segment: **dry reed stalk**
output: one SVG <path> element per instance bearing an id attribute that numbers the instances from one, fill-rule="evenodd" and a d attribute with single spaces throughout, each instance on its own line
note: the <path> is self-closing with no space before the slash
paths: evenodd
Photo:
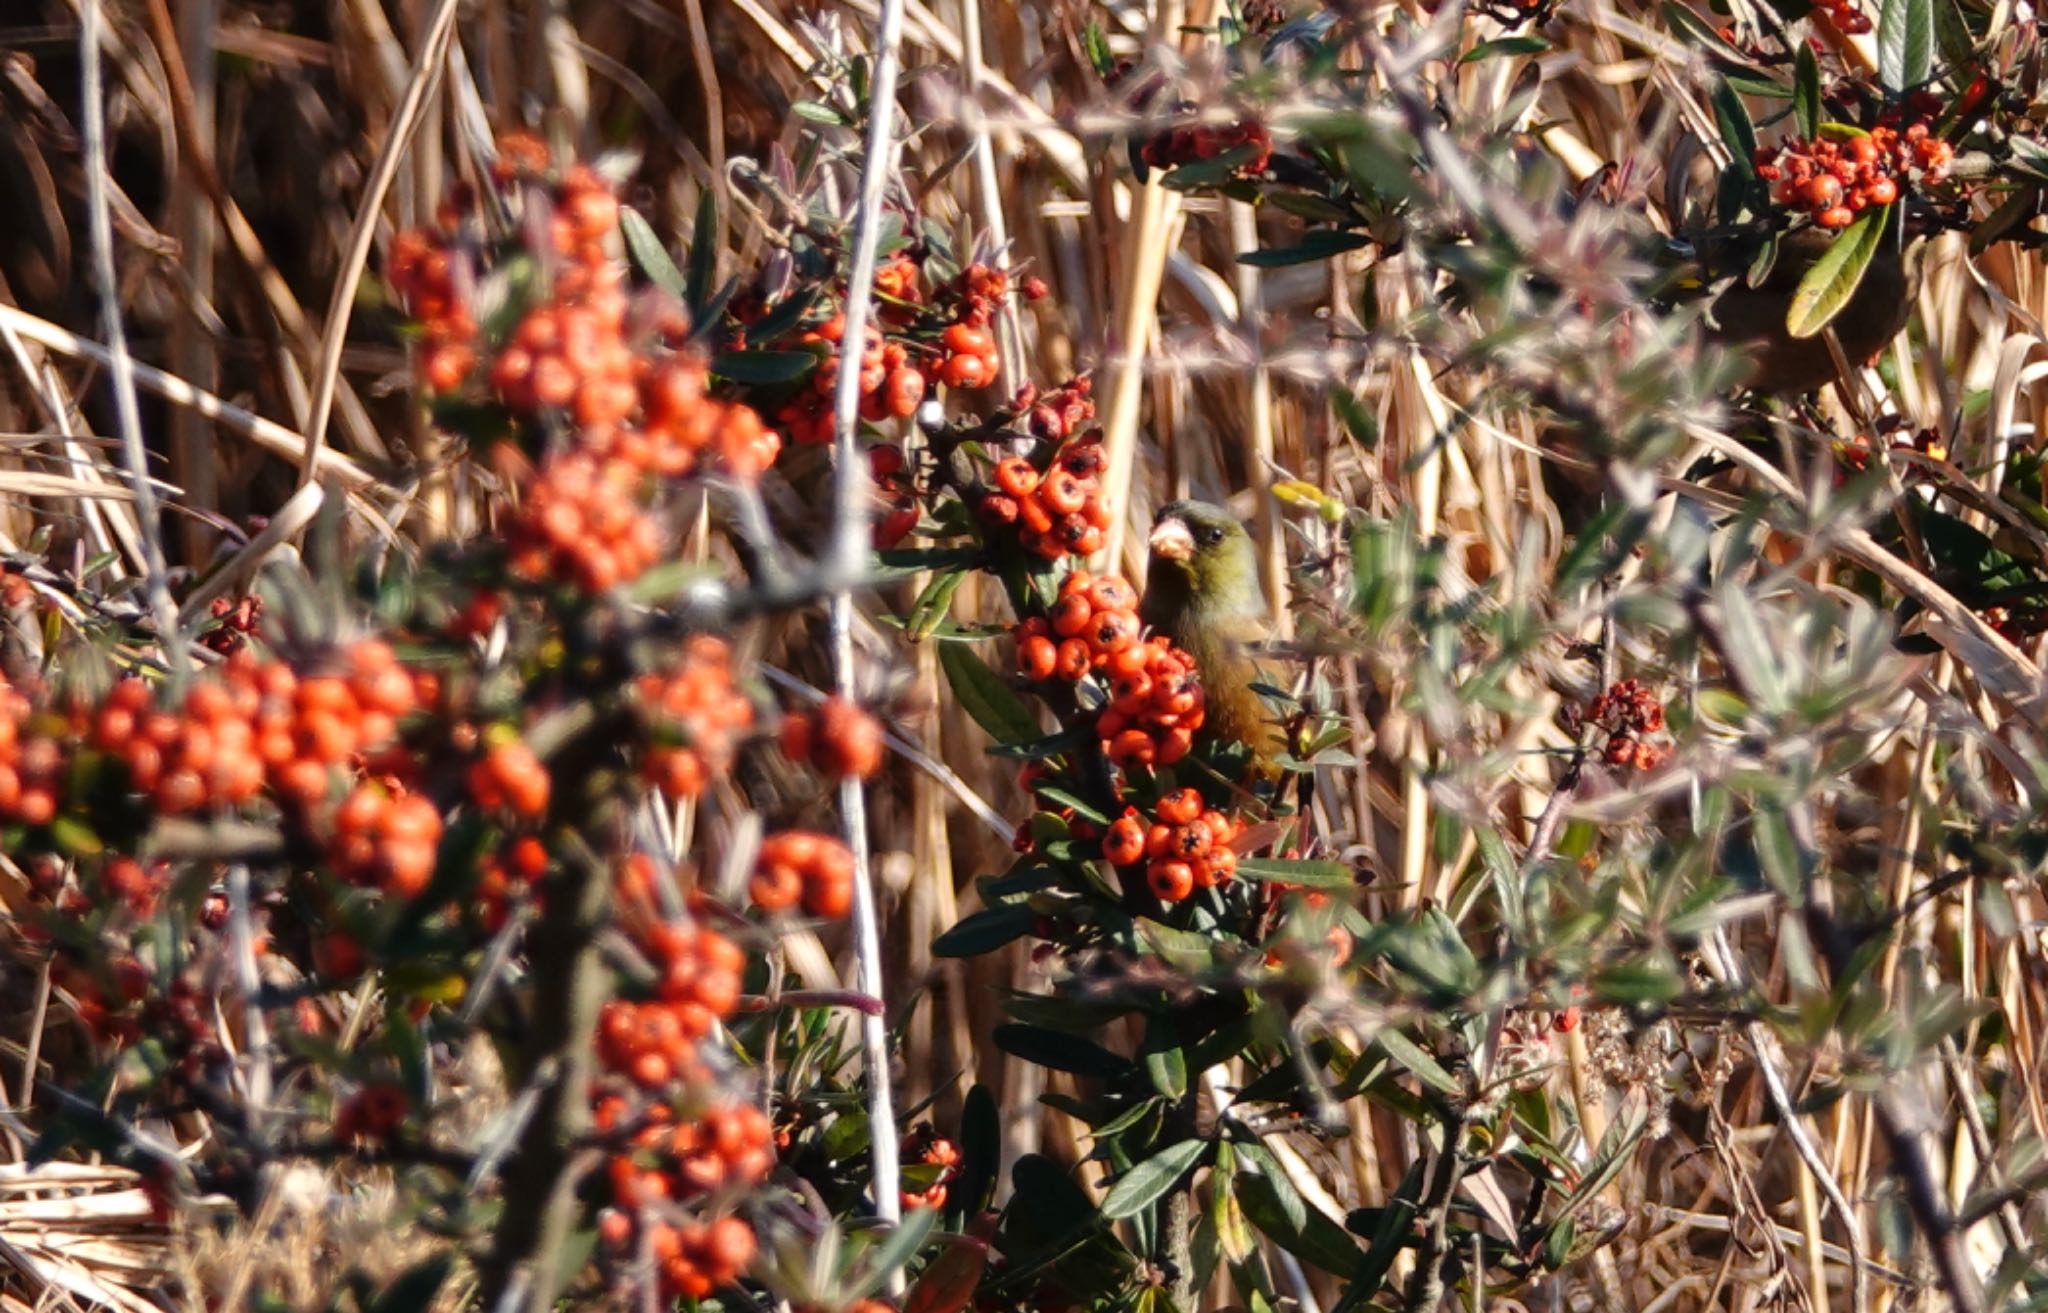
<path id="1" fill-rule="evenodd" d="M 358 285 L 365 269 L 385 195 L 406 159 L 406 149 L 419 122 L 428 92 L 442 73 L 459 6 L 458 0 L 440 0 L 373 168 L 369 182 L 358 206 L 330 300 L 323 331 L 321 355 L 315 370 L 313 400 L 307 425 L 307 443 L 299 464 L 298 486 L 302 487 L 317 477 Z"/>

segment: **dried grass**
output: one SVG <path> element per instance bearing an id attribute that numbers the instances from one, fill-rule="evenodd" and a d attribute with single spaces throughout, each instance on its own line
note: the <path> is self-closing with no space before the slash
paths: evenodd
<path id="1" fill-rule="evenodd" d="M 734 0 L 537 7 L 478 0 L 457 25 L 461 60 L 428 70 L 416 59 L 439 7 L 362 1 L 297 7 L 217 0 L 210 31 L 183 30 L 184 59 L 161 47 L 160 5 L 109 5 L 107 38 L 121 284 L 151 432 L 169 433 L 166 496 L 233 521 L 278 510 L 310 460 L 380 518 L 421 537 L 461 534 L 489 521 L 402 401 L 388 307 L 346 294 L 357 267 L 350 220 L 374 249 L 430 211 L 447 181 L 474 174 L 486 125 L 513 125 L 531 95 L 553 129 L 589 148 L 628 139 L 642 152 L 643 206 L 679 233 L 704 187 L 728 195 L 720 162 L 789 145 L 823 31 L 859 46 L 873 4 Z M 1405 506 L 1470 578 L 1553 566 L 1566 541 L 1539 429 L 1475 377 L 1421 357 L 1365 357 L 1337 336 L 1363 298 L 1391 317 L 1415 305 L 1409 270 L 1366 253 L 1256 277 L 1230 259 L 1256 238 L 1284 244 L 1293 221 L 1129 185 L 1101 129 L 1121 119 L 1076 57 L 1080 25 L 1101 16 L 1116 48 L 1203 81 L 1202 39 L 1177 33 L 1211 4 L 985 4 L 970 27 L 954 3 L 910 4 L 907 46 L 922 129 L 905 161 L 915 179 L 980 139 L 988 151 L 921 199 L 945 223 L 1009 229 L 1014 255 L 1053 285 L 1018 327 L 1040 382 L 1088 365 L 1100 371 L 1126 529 L 1176 495 L 1228 496 L 1258 524 L 1273 585 L 1290 546 L 1262 488 L 1295 476 L 1378 513 Z M 21 544 L 46 523 L 141 572 L 137 534 L 103 436 L 111 429 L 81 262 L 74 6 L 43 0 L 11 11 L 0 59 L 0 166 L 14 196 L 0 225 L 0 432 L 35 437 L 0 449 L 5 541 Z M 8 1306 L 143 1308 L 172 1289 L 218 1292 L 239 1281 L 312 1308 L 337 1263 L 395 1275 L 428 1246 L 394 1217 L 390 1183 L 297 1169 L 256 1226 L 164 1232 L 130 1174 L 108 1167 L 0 1167 L 0 1247 Z M 894 673 L 931 712 L 902 735 L 958 776 L 900 765 L 876 804 L 893 999 L 925 991 L 908 1027 L 901 1093 L 949 1118 L 968 1080 L 1001 1090 L 1009 1151 L 1075 1148 L 1073 1124 L 1033 1106 L 1042 1072 L 1004 1059 L 987 1040 L 998 990 L 1034 984 L 1030 961 L 933 962 L 929 937 L 975 903 L 970 880 L 1005 863 L 1003 844 L 956 796 L 964 790 L 1010 812 L 1017 796 L 920 651 Z M 1608 1194 L 1628 1240 L 1598 1272 L 1603 1289 L 1559 1294 L 1634 1309 L 1749 1308 L 1806 1293 L 1815 1305 L 1846 1303 L 1845 1256 L 1805 1174 L 1776 1138 L 1754 1058 L 1743 1051 Z M 1944 423 L 1958 452 L 1987 465 L 2048 421 L 2048 271 L 2039 252 L 2004 247 L 1976 259 L 1950 238 L 1930 250 L 1892 394 L 1911 424 Z M 1937 612 L 1981 660 L 1934 659 L 1897 698 L 1899 725 L 1866 771 L 1883 881 L 1904 896 L 1946 789 L 1933 757 L 1938 741 L 2003 804 L 2016 798 L 1999 748 L 2039 713 L 2041 646 L 2012 650 L 1908 564 L 1853 536 L 1841 545 Z M 1629 202 L 1654 206 L 1677 129 L 1712 123 L 1694 67 L 1634 6 L 1596 1 L 1566 7 L 1523 121 L 1575 176 L 1616 159 Z M 2048 1022 L 2048 979 L 2034 929 L 1998 942 L 1953 898 L 1915 919 L 1905 950 L 1960 955 L 1962 985 L 2013 1037 L 1984 1072 L 1959 1064 L 1923 1094 L 1950 1191 L 1967 1190 L 1977 1158 L 1956 1108 L 1994 1083 L 2013 1114 L 2048 1136 L 2038 1037 Z M 1356 773 L 1321 780 L 1322 823 L 1388 871 L 1402 903 L 1458 898 L 1462 866 L 1433 856 L 1428 768 L 1445 746 L 1360 667 L 1333 672 L 1370 754 Z M 1852 1094 L 1808 1119 L 1825 1166 L 1875 1230 L 1885 1153 L 1867 1100 Z M 1337 1197 L 1373 1203 L 1396 1185 L 1416 1149 L 1384 1114 L 1354 1107 Z M 1561 1089 L 1595 1132 L 1629 1090 L 1656 1084 L 1576 1045 Z M 1551 783 L 1534 757 L 1493 788 L 1500 811 L 1532 822 Z M 1380 424 L 1374 452 L 1342 440 L 1325 397 L 1328 387 L 1346 388 Z M 1494 727 L 1501 743 L 1557 746 L 1545 688 L 1517 688 L 1539 711 Z M 809 987 L 852 983 L 842 945 L 807 944 L 791 956 Z M 1784 978 L 1774 927 L 1749 924 L 1734 949 L 1772 988 Z M 1469 110 L 1503 103 L 1525 58 L 1460 84 Z M 729 270 L 756 258 L 761 228 L 728 203 Z M 182 537 L 188 565 L 227 549 L 207 519 Z M 791 635 L 791 673 L 821 687 L 828 681 Z M 959 595 L 962 618 L 992 615 L 996 602 L 971 585 Z M 1891 1307 L 1899 1286 L 1880 1268 L 1870 1308 Z M 1704 427 L 1697 448 L 1738 454 Z M 406 150 L 385 153 L 395 131 L 418 128 Z M 985 65 L 964 76 L 969 31 Z M 1903 990 L 1897 952 L 1881 968 Z M 373 176 L 389 193 L 363 207 Z"/>

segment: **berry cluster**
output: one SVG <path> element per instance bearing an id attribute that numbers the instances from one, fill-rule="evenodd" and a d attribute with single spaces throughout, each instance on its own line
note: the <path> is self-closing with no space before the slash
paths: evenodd
<path id="1" fill-rule="evenodd" d="M 1063 446 L 1044 472 L 1029 459 L 1017 455 L 999 460 L 994 471 L 996 490 L 982 495 L 978 506 L 984 522 L 997 527 L 1016 526 L 1022 547 L 1048 560 L 1089 555 L 1101 549 L 1112 516 L 1101 498 L 1099 476 L 1107 464 L 1103 449 L 1092 432 L 1086 439 Z"/>
<path id="2" fill-rule="evenodd" d="M 61 771 L 65 764 L 60 724 L 35 715 L 35 702 L 24 690 L 0 680 L 0 817 L 34 826 L 47 825 L 57 814 Z"/>
<path id="3" fill-rule="evenodd" d="M 654 1286 L 665 1299 L 700 1299 L 740 1278 L 753 1261 L 757 1245 L 752 1228 L 740 1218 L 718 1215 L 705 1220 L 677 1220 L 675 1206 L 727 1187 L 744 1187 L 760 1182 L 774 1163 L 767 1119 L 755 1108 L 738 1104 L 711 1106 L 692 1121 L 680 1121 L 669 1106 L 657 1103 L 646 1109 L 626 1151 L 612 1156 L 606 1170 L 614 1204 L 599 1215 L 599 1235 L 616 1265 L 631 1267 L 640 1240 L 654 1267 Z M 624 1131 L 633 1110 L 624 1098 L 608 1094 L 597 1101 L 593 1114 L 600 1133 Z"/>
<path id="4" fill-rule="evenodd" d="M 879 302 L 878 315 L 883 322 L 900 328 L 912 324 L 923 307 L 925 299 L 920 283 L 921 271 L 916 261 L 906 254 L 899 254 L 878 267 L 874 281 L 874 291 Z"/>
<path id="5" fill-rule="evenodd" d="M 862 708 L 836 695 L 827 698 L 814 712 L 794 711 L 785 714 L 780 731 L 781 748 L 792 761 L 806 761 L 827 777 L 835 780 L 850 777 L 868 780 L 880 770 L 883 757 L 884 735 L 880 720 Z"/>
<path id="6" fill-rule="evenodd" d="M 692 1079 L 704 1073 L 697 1045 L 738 1005 L 745 955 L 739 947 L 715 932 L 686 923 L 655 921 L 636 941 L 655 969 L 654 997 L 640 1001 L 615 997 L 604 1005 L 599 1017 L 598 1052 L 602 1065 L 648 1091 L 662 1090 L 678 1079 Z"/>
<path id="7" fill-rule="evenodd" d="M 430 392 L 447 393 L 459 389 L 475 367 L 477 325 L 470 308 L 475 275 L 459 243 L 450 232 L 407 231 L 396 235 L 389 250 L 387 276 L 409 314 L 418 325 L 422 344 L 418 360 L 419 376 Z"/>
<path id="8" fill-rule="evenodd" d="M 1845 140 L 1790 137 L 1774 148 L 1760 147 L 1755 162 L 1759 178 L 1775 184 L 1772 195 L 1782 205 L 1807 212 L 1818 226 L 1832 230 L 1847 227 L 1864 209 L 1888 205 L 1900 198 L 1902 181 L 1931 185 L 1944 180 L 1954 159 L 1953 145 L 1931 133 L 1928 122 L 1921 120 L 1901 130 L 1881 124 L 1868 133 Z"/>
<path id="9" fill-rule="evenodd" d="M 706 635 L 688 640 L 679 663 L 667 675 L 651 674 L 641 677 L 637 687 L 644 713 L 656 732 L 657 740 L 644 757 L 643 774 L 650 783 L 672 799 L 696 798 L 710 779 L 727 771 L 734 756 L 737 737 L 754 724 L 754 707 L 734 682 L 731 648 L 722 640 Z"/>
<path id="10" fill-rule="evenodd" d="M 1916 452 L 1938 461 L 1947 461 L 1949 453 L 1944 437 L 1937 428 L 1923 428 L 1908 434 L 1894 430 L 1888 445 L 1892 451 Z M 1859 472 L 1868 469 L 1875 447 L 1871 435 L 1858 431 L 1836 440 L 1831 444 L 1836 459 L 1847 469 Z M 1909 466 L 1908 473 L 1925 473 Z M 1838 473 L 1837 483 L 1843 481 Z"/>
<path id="11" fill-rule="evenodd" d="M 1163 902 L 1174 903 L 1187 899 L 1196 889 L 1212 888 L 1229 881 L 1236 873 L 1237 855 L 1230 845 L 1243 827 L 1229 814 L 1207 807 L 1198 791 L 1184 787 L 1159 798 L 1150 821 L 1134 806 L 1110 826 L 1102 839 L 1103 857 L 1121 868 L 1144 864 L 1147 887 Z"/>
<path id="12" fill-rule="evenodd" d="M 1120 658 L 1120 669 L 1110 684 L 1110 699 L 1097 718 L 1095 729 L 1109 759 L 1119 767 L 1170 765 L 1185 756 L 1205 718 L 1204 697 L 1192 656 L 1155 634 L 1136 647 L 1137 658 Z"/>
<path id="13" fill-rule="evenodd" d="M 573 450 L 551 459 L 542 466 L 515 518 L 506 529 L 510 568 L 515 577 L 536 585 L 553 579 L 568 582 L 588 592 L 601 592 L 636 578 L 660 558 L 662 547 L 659 525 L 639 507 L 640 482 L 630 466 Z"/>
<path id="14" fill-rule="evenodd" d="M 1850 35 L 1858 35 L 1870 32 L 1873 27 L 1872 21 L 1860 8 L 1857 0 L 1816 0 L 1815 8 L 1826 15 L 1841 32 Z"/>
<path id="15" fill-rule="evenodd" d="M 281 662 L 260 662 L 245 650 L 218 667 L 220 678 L 196 682 L 178 711 L 158 707 L 152 687 L 132 677 L 116 686 L 90 720 L 90 744 L 126 763 L 132 787 L 149 795 L 155 808 L 170 815 L 246 802 L 268 785 L 286 802 L 308 810 L 327 800 L 337 771 L 396 742 L 399 721 L 420 706 L 420 687 L 386 642 L 368 639 L 345 650 L 337 671 L 302 676 Z"/>
<path id="16" fill-rule="evenodd" d="M 868 453 L 878 506 L 871 530 L 873 545 L 879 550 L 896 546 L 915 529 L 922 517 L 915 484 L 909 473 L 903 448 L 884 442 L 870 448 Z"/>
<path id="17" fill-rule="evenodd" d="M 98 874 L 99 886 L 102 893 L 123 907 L 138 920 L 145 920 L 154 915 L 162 895 L 170 882 L 171 869 L 168 863 L 160 861 L 145 865 L 132 857 L 114 856 L 105 861 Z"/>
<path id="18" fill-rule="evenodd" d="M 845 313 L 838 312 L 818 326 L 798 335 L 796 349 L 816 352 L 822 357 L 808 384 L 776 414 L 793 442 L 804 445 L 828 445 L 834 437 L 833 399 L 842 358 L 846 321 Z M 901 342 L 886 340 L 876 323 L 864 327 L 860 367 L 861 417 L 874 424 L 888 418 L 905 419 L 915 413 L 925 394 L 928 380 L 910 361 L 908 348 Z"/>
<path id="19" fill-rule="evenodd" d="M 1983 608 L 1980 615 L 1992 629 L 2008 640 L 2017 643 L 2030 639 L 2048 628 L 2048 607 L 2037 605 L 2013 605 L 1995 604 Z"/>
<path id="20" fill-rule="evenodd" d="M 700 1111 L 694 1119 L 680 1121 L 668 1104 L 652 1103 L 640 1114 L 643 1123 L 628 1142 L 633 1152 L 614 1155 L 607 1168 L 614 1201 L 622 1207 L 639 1208 L 661 1201 L 684 1202 L 729 1188 L 749 1186 L 765 1178 L 775 1161 L 770 1121 L 757 1107 L 743 1103 L 716 1104 Z M 623 1096 L 611 1093 L 600 1098 L 592 1110 L 596 1127 L 604 1133 L 624 1129 L 632 1107 Z"/>
<path id="21" fill-rule="evenodd" d="M 749 884 L 749 897 L 759 909 L 773 915 L 799 905 L 808 916 L 832 919 L 845 916 L 851 910 L 855 864 L 851 851 L 836 838 L 811 831 L 793 830 L 769 835 L 763 840 Z"/>
<path id="22" fill-rule="evenodd" d="M 1107 679 L 1109 697 L 1096 718 L 1095 731 L 1109 759 L 1119 767 L 1169 765 L 1186 756 L 1204 719 L 1204 698 L 1192 658 L 1161 636 L 1142 636 L 1135 589 L 1119 575 L 1094 576 L 1078 569 L 1065 577 L 1049 617 L 1031 617 L 1016 627 L 1018 670 L 1026 679 L 1078 681 L 1096 671 Z"/>
<path id="23" fill-rule="evenodd" d="M 509 917 L 513 901 L 545 878 L 550 866 L 550 857 L 544 844 L 533 835 L 518 836 L 501 851 L 487 854 L 479 862 L 477 893 L 481 910 L 481 921 L 487 931 L 495 933 L 503 927 Z"/>
<path id="24" fill-rule="evenodd" d="M 1029 617 L 1016 628 L 1018 673 L 1035 682 L 1056 678 L 1075 683 L 1094 670 L 1105 670 L 1113 679 L 1144 670 L 1136 590 L 1118 574 L 1097 576 L 1075 569 L 1064 578 L 1049 617 Z"/>
<path id="25" fill-rule="evenodd" d="M 1015 403 L 1027 416 L 1027 427 L 1033 437 L 1057 447 L 1070 439 L 1087 433 L 1096 418 L 1096 408 L 1092 398 L 1092 378 L 1084 373 L 1040 397 L 1035 386 L 1027 383 L 1020 391 Z M 1083 470 L 1083 476 L 1099 471 Z"/>
<path id="26" fill-rule="evenodd" d="M 198 643 L 221 656 L 231 656 L 242 649 L 250 636 L 258 632 L 263 614 L 262 599 L 253 593 L 237 599 L 218 597 L 210 603 L 209 612 L 214 623 L 199 636 Z"/>
<path id="27" fill-rule="evenodd" d="M 1151 167 L 1164 169 L 1183 164 L 1212 160 L 1229 152 L 1242 151 L 1242 156 L 1233 171 L 1242 176 L 1257 176 L 1265 171 L 1271 159 L 1272 141 L 1267 129 L 1257 121 L 1247 119 L 1229 125 L 1206 124 L 1182 124 L 1161 131 L 1148 140 L 1141 149 L 1142 159 Z"/>
<path id="28" fill-rule="evenodd" d="M 443 819 L 431 800 L 418 793 L 391 792 L 380 782 L 366 781 L 356 786 L 334 812 L 328 855 L 337 874 L 355 883 L 377 886 L 398 897 L 415 897 L 425 889 L 435 871 L 437 851 L 443 830 Z"/>
<path id="29" fill-rule="evenodd" d="M 994 384 L 1001 370 L 1000 355 L 991 325 L 994 301 L 1008 295 L 1008 276 L 976 264 L 963 273 L 961 283 L 965 298 L 959 319 L 945 328 L 940 338 L 944 356 L 937 370 L 937 377 L 950 388 L 970 391 Z"/>
<path id="30" fill-rule="evenodd" d="M 904 1188 L 900 1193 L 901 1209 L 906 1212 L 919 1208 L 942 1208 L 948 1199 L 948 1185 L 959 1173 L 962 1158 L 958 1147 L 950 1140 L 939 1135 L 929 1123 L 922 1123 L 901 1141 L 900 1159 L 908 1171 L 923 1181 L 929 1171 L 929 1182 L 922 1189 Z"/>
<path id="31" fill-rule="evenodd" d="M 345 1144 L 381 1144 L 390 1142 L 402 1128 L 410 1105 L 410 1100 L 399 1086 L 388 1082 L 378 1081 L 367 1084 L 344 1101 L 336 1113 L 333 1126 L 335 1138 Z"/>
<path id="32" fill-rule="evenodd" d="M 634 579 L 656 560 L 661 546 L 657 524 L 646 512 L 651 481 L 689 476 L 709 458 L 741 477 L 755 477 L 775 461 L 782 439 L 750 407 L 707 397 L 708 367 L 695 355 L 664 350 L 687 332 L 687 320 L 672 302 L 635 315 L 619 247 L 619 203 L 609 187 L 589 166 L 573 165 L 549 184 L 547 150 L 531 138 L 513 137 L 503 142 L 495 174 L 501 188 L 523 183 L 527 210 L 545 214 L 551 280 L 546 299 L 528 309 L 499 346 L 485 371 L 492 392 L 514 415 L 567 419 L 569 443 L 520 475 L 526 496 L 505 532 L 513 574 L 528 582 L 564 581 L 597 592 Z M 452 204 L 435 232 L 404 234 L 394 246 L 393 276 L 405 290 L 444 273 L 456 241 Z M 407 291 L 407 302 L 435 333 L 433 314 L 468 303 L 467 288 L 435 281 L 427 292 Z M 467 330 L 460 371 L 432 356 L 425 367 L 446 375 L 444 391 L 460 385 L 473 368 L 475 327 L 462 311 Z M 633 336 L 640 321 L 653 332 L 645 343 Z"/>
<path id="33" fill-rule="evenodd" d="M 636 855 L 620 869 L 616 900 L 643 926 L 631 937 L 651 962 L 655 977 L 651 1000 L 609 1000 L 599 1015 L 597 1054 L 613 1080 L 600 1083 L 591 1107 L 598 1132 L 625 1137 L 625 1146 L 607 1165 L 612 1204 L 599 1218 L 600 1235 L 616 1262 L 629 1265 L 636 1251 L 652 1257 L 654 1286 L 664 1298 L 701 1298 L 739 1278 L 754 1259 L 755 1239 L 751 1227 L 736 1217 L 680 1220 L 678 1206 L 753 1186 L 765 1178 L 775 1161 L 772 1128 L 767 1116 L 748 1103 L 716 1103 L 684 1119 L 673 1105 L 676 1082 L 701 1082 L 709 1076 L 699 1046 L 737 1006 L 745 957 L 738 945 L 707 929 L 653 916 L 652 864 Z"/>
<path id="34" fill-rule="evenodd" d="M 1665 725 L 1664 710 L 1660 700 L 1637 679 L 1625 679 L 1614 684 L 1595 698 L 1584 713 L 1584 721 L 1605 729 L 1609 735 L 1604 753 L 1606 761 L 1615 767 L 1631 766 L 1639 770 L 1650 770 L 1663 761 L 1667 751 L 1648 741 L 1647 736 L 1661 731 Z"/>
<path id="35" fill-rule="evenodd" d="M 532 748 L 515 738 L 509 738 L 492 746 L 485 755 L 471 766 L 467 781 L 472 799 L 485 811 L 504 812 L 529 820 L 540 817 L 546 810 L 551 792 L 551 779 Z"/>

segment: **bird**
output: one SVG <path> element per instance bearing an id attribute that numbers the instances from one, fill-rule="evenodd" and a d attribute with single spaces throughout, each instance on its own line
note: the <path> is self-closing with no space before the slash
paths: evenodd
<path id="1" fill-rule="evenodd" d="M 1707 338 L 1746 359 L 1752 366 L 1744 384 L 1757 393 L 1785 398 L 1816 390 L 1837 379 L 1837 370 L 1824 334 L 1794 339 L 1786 325 L 1787 312 L 1800 281 L 1836 239 L 1817 227 L 1804 227 L 1781 235 L 1776 258 L 1760 285 L 1751 287 L 1742 274 L 1757 252 L 1757 244 L 1725 243 L 1699 252 L 1711 278 L 1736 277 L 1710 304 Z M 1829 324 L 1851 366 L 1860 365 L 1885 347 L 1905 325 L 1912 308 L 1917 261 L 1907 261 L 1897 242 L 1888 238 L 1880 244 L 1853 296 Z"/>
<path id="2" fill-rule="evenodd" d="M 1200 501 L 1182 499 L 1159 510 L 1150 535 L 1147 580 L 1139 611 L 1141 620 L 1192 656 L 1205 695 L 1202 736 L 1221 743 L 1241 743 L 1251 752 L 1248 773 L 1271 781 L 1279 775 L 1275 757 L 1284 749 L 1283 729 L 1252 685 L 1274 682 L 1253 656 L 1253 647 L 1267 635 L 1268 617 L 1255 546 L 1243 523 L 1223 507 Z"/>

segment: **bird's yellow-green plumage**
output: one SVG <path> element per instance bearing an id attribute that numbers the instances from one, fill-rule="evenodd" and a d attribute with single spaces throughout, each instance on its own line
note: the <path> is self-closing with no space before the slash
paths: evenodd
<path id="1" fill-rule="evenodd" d="M 1194 657 L 1204 692 L 1204 736 L 1249 746 L 1257 773 L 1270 779 L 1276 772 L 1272 757 L 1282 749 L 1282 729 L 1251 685 L 1275 682 L 1251 655 L 1251 648 L 1266 635 L 1268 613 L 1260 584 L 1256 548 L 1243 523 L 1221 507 L 1197 501 L 1178 501 L 1163 508 L 1155 519 L 1145 593 L 1140 606 L 1141 619 Z"/>

